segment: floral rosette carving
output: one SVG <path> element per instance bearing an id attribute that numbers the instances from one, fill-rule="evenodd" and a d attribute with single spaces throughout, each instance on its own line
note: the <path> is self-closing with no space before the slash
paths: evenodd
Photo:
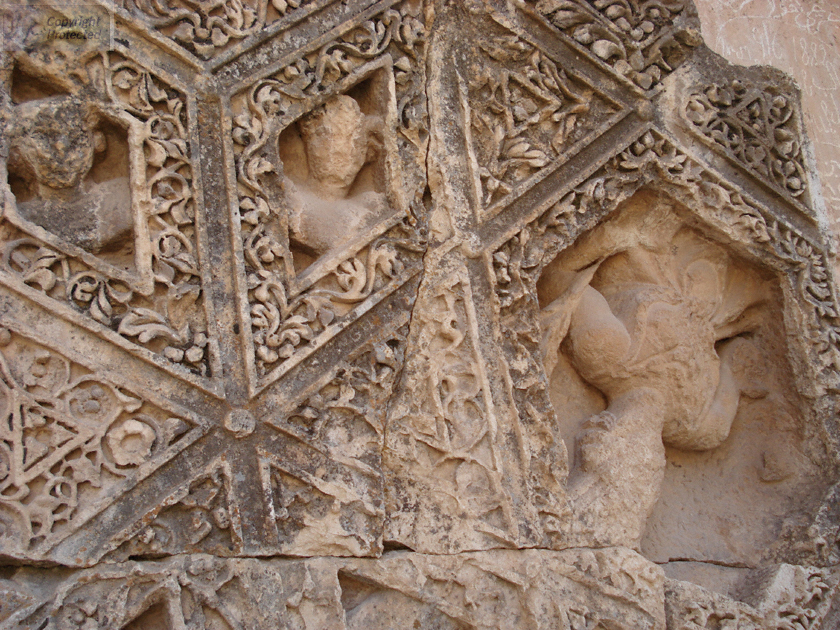
<path id="1" fill-rule="evenodd" d="M 275 148 L 279 133 L 325 98 L 346 89 L 358 69 L 379 66 L 392 70 L 396 87 L 397 134 L 400 157 L 425 147 L 422 71 L 417 66 L 425 32 L 418 2 L 405 2 L 356 26 L 338 39 L 300 57 L 277 74 L 254 85 L 241 100 L 241 111 L 234 117 L 232 134 L 236 159 L 241 232 L 248 293 L 248 308 L 258 377 L 266 376 L 309 347 L 314 349 L 320 336 L 337 330 L 354 318 L 353 309 L 389 287 L 395 288 L 416 270 L 422 251 L 422 235 L 413 209 L 401 218 L 395 215 L 384 229 L 379 229 L 369 244 L 341 253 L 331 251 L 329 265 L 297 278 L 289 238 L 289 210 L 283 194 L 283 169 Z"/>
<path id="2" fill-rule="evenodd" d="M 122 0 L 122 6 L 200 58 L 209 59 L 225 50 L 237 42 L 260 32 L 267 26 L 293 13 L 298 9 L 314 4 L 313 0 L 225 0 L 218 2 L 207 2 L 199 0 Z"/>
<path id="3" fill-rule="evenodd" d="M 142 195 L 148 202 L 148 223 L 134 241 L 140 266 L 135 273 L 96 263 L 96 257 L 74 255 L 29 236 L 21 229 L 6 223 L 1 267 L 21 281 L 54 299 L 64 302 L 86 316 L 196 374 L 208 376 L 210 372 L 207 326 L 202 303 L 201 275 L 198 266 L 192 167 L 186 128 L 186 97 L 168 86 L 136 64 L 118 55 L 111 55 L 106 70 L 106 103 L 98 105 L 115 117 L 129 117 L 139 137 L 145 170 L 140 179 L 146 185 Z M 145 212 L 146 205 L 132 194 L 132 213 Z"/>
<path id="4" fill-rule="evenodd" d="M 633 0 L 527 0 L 556 27 L 613 69 L 616 73 L 627 78 L 645 91 L 653 88 L 684 61 L 690 50 L 701 42 L 697 24 L 688 22 L 691 17 L 683 0 L 659 0 L 641 3 Z"/>
<path id="5" fill-rule="evenodd" d="M 747 82 L 736 79 L 730 83 L 721 85 L 713 84 L 691 94 L 684 107 L 684 115 L 696 133 L 715 144 L 729 157 L 755 172 L 762 178 L 795 198 L 802 197 L 806 190 L 806 176 L 796 110 L 792 99 L 771 88 L 763 90 Z"/>
<path id="6" fill-rule="evenodd" d="M 26 341 L 5 329 L 0 329 L 0 401 L 5 419 L 0 428 L 0 533 L 7 551 L 35 551 L 72 529 L 76 522 L 93 513 L 120 487 L 126 488 L 138 479 L 138 472 L 166 457 L 191 428 L 183 419 L 172 417 L 98 375 L 84 369 L 57 353 Z"/>

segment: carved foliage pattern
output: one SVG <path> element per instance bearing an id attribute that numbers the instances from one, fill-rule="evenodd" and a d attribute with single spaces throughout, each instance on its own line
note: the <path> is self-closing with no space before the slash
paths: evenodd
<path id="1" fill-rule="evenodd" d="M 415 554 L 383 558 L 378 562 L 351 559 L 338 577 L 353 576 L 363 583 L 378 587 L 369 601 L 374 601 L 392 589 L 416 600 L 415 604 L 436 608 L 458 623 L 443 624 L 435 627 L 502 628 L 528 627 L 540 630 L 559 627 L 576 630 L 590 628 L 656 628 L 656 602 L 661 602 L 662 574 L 654 565 L 629 550 L 617 549 L 576 549 L 558 552 L 528 550 L 467 553 L 455 557 Z M 354 621 L 365 607 L 364 601 L 353 610 L 348 611 L 348 620 Z"/>
<path id="2" fill-rule="evenodd" d="M 248 308 L 259 377 L 293 365 L 416 269 L 424 248 L 415 217 L 397 217 L 372 240 L 312 273 L 295 276 L 282 205 L 267 192 L 266 180 L 279 174 L 266 148 L 279 131 L 331 94 L 345 90 L 372 63 L 388 67 L 396 81 L 399 146 L 423 151 L 420 54 L 424 32 L 413 2 L 373 18 L 251 88 L 233 126 Z M 536 337 L 535 281 L 543 264 L 646 183 L 674 190 L 710 222 L 752 247 L 764 247 L 790 265 L 801 299 L 813 306 L 812 345 L 823 369 L 840 370 L 840 322 L 822 249 L 756 205 L 655 132 L 648 131 L 492 253 L 498 302 L 520 418 L 531 432 L 532 486 L 541 488 L 537 501 L 548 532 L 562 532 L 561 479 L 566 473 L 551 434 L 538 428 L 551 417 Z M 0 524 L 0 537 L 23 549 L 46 547 L 186 444 L 190 426 L 54 351 L 0 329 L 0 373 Z M 6 226 L 5 269 L 25 283 L 200 374 L 208 374 L 207 331 L 197 310 L 201 303 L 185 98 L 132 62 L 113 55 L 108 58 L 107 84 L 111 106 L 141 124 L 149 204 L 149 257 L 154 283 L 151 292 L 105 274 L 101 266 L 25 235 L 21 227 Z M 332 378 L 290 413 L 265 420 L 283 434 L 284 445 L 297 441 L 312 450 L 288 457 L 258 449 L 264 485 L 283 551 L 320 554 L 325 539 L 334 555 L 380 553 L 384 515 L 380 475 L 385 412 L 402 364 L 406 327 L 336 367 Z M 413 358 L 415 373 L 427 377 L 394 420 L 394 451 L 404 447 L 411 478 L 441 492 L 470 526 L 502 543 L 516 543 L 493 406 L 475 335 L 476 325 L 468 278 L 458 274 L 439 284 L 415 317 L 419 353 Z M 518 40 L 504 40 L 483 49 L 488 57 L 518 70 L 486 73 L 471 81 L 472 100 L 481 104 L 471 124 L 494 139 L 495 149 L 480 155 L 484 203 L 492 204 L 558 155 L 583 125 L 593 101 L 585 86 L 534 48 Z M 176 627 L 244 627 L 231 595 L 238 579 L 223 563 L 199 560 L 182 570 L 134 569 L 131 581 L 106 569 L 59 594 L 43 627 L 121 627 L 159 604 Z M 682 2 L 615 0 L 541 0 L 535 5 L 559 28 L 645 90 L 651 88 L 681 61 L 693 35 L 669 25 L 685 9 Z M 241 552 L 239 524 L 230 500 L 233 475 L 226 465 L 213 463 L 169 498 L 115 555 L 162 554 L 200 550 L 223 554 Z M 264 27 L 272 11 L 281 16 L 306 2 L 229 0 L 220 2 L 123 0 L 205 58 Z M 729 106 L 709 90 L 695 95 L 685 115 L 704 133 L 736 154 L 759 124 L 771 127 L 777 161 L 767 162 L 755 144 L 737 158 L 761 172 L 782 174 L 781 184 L 795 197 L 802 186 L 801 151 L 789 128 L 788 103 L 762 97 L 745 104 L 724 127 L 703 118 L 708 107 Z M 452 571 L 427 566 L 424 577 L 437 605 L 455 601 L 454 619 L 523 595 L 534 574 L 475 561 L 462 562 Z M 598 593 L 654 599 L 660 591 L 659 574 L 647 562 L 608 558 L 615 550 L 585 550 L 556 572 Z M 776 611 L 778 627 L 813 627 L 828 590 L 823 573 L 813 572 L 804 591 Z M 611 623 L 583 605 L 560 611 L 556 616 L 571 628 Z M 690 612 L 699 627 L 714 627 L 731 619 L 701 608 Z M 297 611 L 316 588 L 309 579 L 285 605 Z M 733 144 L 731 131 L 739 124 L 741 138 Z M 112 585 L 108 599 L 95 590 Z"/>
<path id="3" fill-rule="evenodd" d="M 127 572 L 112 568 L 91 571 L 85 579 L 70 585 L 51 602 L 26 617 L 24 623 L 36 623 L 43 619 L 40 627 L 53 629 L 86 630 L 93 628 L 123 628 L 136 619 L 160 628 L 243 628 L 242 613 L 235 607 L 234 600 L 246 597 L 241 578 L 233 567 L 206 557 L 199 556 L 179 566 L 150 566 L 134 565 L 136 570 Z"/>
<path id="4" fill-rule="evenodd" d="M 454 557 L 417 554 L 393 554 L 378 560 L 357 559 L 277 560 L 222 560 L 202 555 L 155 562 L 117 564 L 85 571 L 64 581 L 49 601 L 19 608 L 11 617 L 18 627 L 85 629 L 97 627 L 228 628 L 234 629 L 266 626 L 356 628 L 371 627 L 363 622 L 388 618 L 383 602 L 394 602 L 407 617 L 441 620 L 435 627 L 517 627 L 523 624 L 537 629 L 561 626 L 574 630 L 599 627 L 630 628 L 666 627 L 662 614 L 662 591 L 665 586 L 667 627 L 676 630 L 718 629 L 745 630 L 816 630 L 825 619 L 835 588 L 827 570 L 781 565 L 775 574 L 782 577 L 755 607 L 685 582 L 663 579 L 662 570 L 630 550 L 614 549 L 576 549 L 554 552 L 536 550 L 479 552 Z"/>
<path id="5" fill-rule="evenodd" d="M 147 240 L 140 234 L 135 243 L 141 266 L 149 265 L 154 283 L 152 288 L 146 288 L 144 278 L 133 281 L 81 257 L 68 254 L 31 237 L 6 223 L 1 266 L 21 281 L 55 299 L 66 303 L 84 315 L 195 373 L 209 376 L 210 366 L 207 327 L 203 309 L 195 227 L 195 200 L 190 152 L 187 137 L 186 96 L 167 86 L 136 63 L 112 53 L 107 58 L 106 77 L 107 107 L 121 115 L 129 115 L 141 130 L 141 143 L 146 169 L 143 179 L 147 188 L 140 193 L 144 199 L 132 199 L 133 212 L 148 212 Z"/>
<path id="6" fill-rule="evenodd" d="M 541 340 L 538 333 L 538 305 L 532 293 L 522 297 L 515 305 L 511 301 L 500 309 L 500 318 L 505 356 L 509 358 L 509 366 L 513 397 L 529 448 L 535 455 L 530 459 L 529 483 L 534 503 L 547 535 L 562 534 L 567 528 L 566 522 L 571 515 L 565 505 L 565 480 L 568 474 L 568 463 L 562 439 L 552 431 L 557 422 L 546 422 L 545 418 L 555 418 L 555 411 L 548 396 L 541 357 Z M 529 233 L 523 232 L 494 255 L 494 265 L 497 275 L 497 288 L 527 282 L 532 279 L 521 272 L 519 266 L 525 254 Z M 537 290 L 535 284 L 528 289 Z"/>
<path id="7" fill-rule="evenodd" d="M 627 549 L 548 551 L 533 550 L 481 552 L 456 556 L 395 553 L 378 560 L 327 558 L 301 560 L 275 559 L 258 561 L 253 559 L 222 560 L 201 555 L 176 558 L 160 562 L 128 562 L 80 572 L 63 582 L 49 601 L 17 610 L 12 619 L 19 627 L 75 629 L 152 627 L 159 628 L 229 628 L 233 630 L 261 627 L 359 629 L 383 622 L 390 628 L 399 617 L 433 622 L 435 628 L 513 628 L 524 624 L 538 630 L 562 626 L 574 630 L 599 627 L 624 628 L 661 628 L 662 573 L 656 566 Z"/>
<path id="8" fill-rule="evenodd" d="M 569 71 L 562 68 L 538 49 L 515 36 L 497 36 L 490 41 L 482 40 L 479 44 L 486 57 L 480 71 L 470 78 L 469 94 L 472 107 L 471 123 L 482 188 L 482 203 L 487 207 L 510 193 L 514 186 L 549 164 L 556 164 L 567 150 L 587 133 L 591 135 L 601 116 L 615 111 L 615 107 L 596 94 L 595 90 Z"/>
<path id="9" fill-rule="evenodd" d="M 241 551 L 241 536 L 237 519 L 237 511 L 233 509 L 230 499 L 230 472 L 224 464 L 209 467 L 208 472 L 187 484 L 174 495 L 161 502 L 154 519 L 139 532 L 119 547 L 109 558 L 122 560 L 135 556 L 156 556 L 189 552 L 205 552 L 217 555 L 227 555 Z"/>
<path id="10" fill-rule="evenodd" d="M 417 375 L 417 383 L 407 389 L 421 389 L 411 396 L 407 406 L 397 405 L 390 419 L 389 449 L 402 460 L 400 478 L 420 481 L 418 488 L 434 488 L 434 495 L 419 498 L 448 506 L 442 512 L 466 519 L 467 526 L 480 535 L 488 534 L 499 540 L 510 540 L 517 535 L 509 496 L 505 490 L 503 463 L 498 449 L 499 437 L 486 378 L 476 344 L 475 321 L 468 280 L 456 274 L 436 287 L 428 298 L 419 297 L 423 305 L 416 315 L 416 353 L 407 364 L 407 373 Z"/>
<path id="11" fill-rule="evenodd" d="M 354 313 L 348 310 L 364 302 L 379 290 L 405 280 L 412 271 L 421 251 L 414 228 L 405 219 L 358 253 L 341 262 L 327 274 L 298 294 L 290 296 L 282 277 L 271 269 L 273 254 L 264 254 L 261 260 L 257 253 L 271 250 L 272 245 L 258 227 L 249 235 L 248 242 L 252 246 L 246 254 L 246 261 L 259 265 L 249 269 L 248 280 L 251 322 L 258 372 L 261 377 L 299 353 L 310 350 L 327 335 L 353 319 Z"/>
<path id="12" fill-rule="evenodd" d="M 201 58 L 208 59 L 220 53 L 239 41 L 258 33 L 273 22 L 293 13 L 298 9 L 313 4 L 313 0 L 225 0 L 218 2 L 208 2 L 200 0 L 120 0 L 120 4 L 132 14 L 139 17 Z"/>
<path id="13" fill-rule="evenodd" d="M 384 407 L 388 401 L 403 363 L 408 325 L 404 325 L 382 341 L 375 343 L 357 358 L 340 364 L 336 374 L 329 383 L 298 405 L 282 425 L 286 430 L 293 429 L 300 438 L 308 443 L 324 445 L 339 457 L 354 460 L 375 470 L 380 466 L 381 441 L 384 433 Z"/>
<path id="14" fill-rule="evenodd" d="M 120 488 L 125 488 L 173 455 L 191 427 L 185 420 L 170 416 L 98 374 L 90 372 L 58 353 L 2 329 L 0 333 L 0 393 L 4 418 L 0 424 L 0 520 L 4 544 L 8 549 L 35 550 L 47 545 L 58 536 L 73 529 L 76 523 L 111 501 Z"/>
<path id="15" fill-rule="evenodd" d="M 719 594 L 710 592 L 691 584 L 672 581 L 666 582 L 666 613 L 671 627 L 675 630 L 702 630 L 725 627 L 736 629 L 786 630 L 793 628 L 804 630 L 817 630 L 822 627 L 836 591 L 836 585 L 828 570 L 801 566 L 781 565 L 777 570 L 776 583 L 771 585 L 761 602 L 752 606 Z"/>
<path id="16" fill-rule="evenodd" d="M 296 554 L 306 553 L 308 543 L 300 537 L 307 528 L 321 532 L 335 554 L 342 555 L 359 555 L 381 548 L 381 534 L 384 516 L 380 471 L 386 407 L 401 369 L 408 326 L 405 325 L 381 341 L 375 343 L 356 358 L 342 363 L 331 381 L 299 404 L 283 422 L 271 421 L 279 428 L 293 435 L 328 458 L 329 464 L 319 464 L 316 457 L 301 461 L 264 455 L 268 468 L 269 488 L 281 546 L 293 546 Z"/>
<path id="17" fill-rule="evenodd" d="M 554 25 L 621 75 L 626 77 L 645 90 L 650 89 L 682 63 L 691 47 L 700 44 L 699 33 L 689 28 L 675 26 L 678 18 L 687 14 L 686 3 L 681 0 L 659 0 L 644 2 L 629 0 L 527 0 Z"/>
<path id="18" fill-rule="evenodd" d="M 415 216 L 392 222 L 394 226 L 359 251 L 351 251 L 298 282 L 292 282 L 294 267 L 287 234 L 288 224 L 287 210 L 270 190 L 282 173 L 271 153 L 277 134 L 322 98 L 344 88 L 342 81 L 367 64 L 392 63 L 397 99 L 397 137 L 400 159 L 410 162 L 425 145 L 422 67 L 417 63 L 422 53 L 424 29 L 416 2 L 405 2 L 363 23 L 318 50 L 305 54 L 274 76 L 259 82 L 248 90 L 242 112 L 234 118 L 233 138 L 235 146 L 242 242 L 247 276 L 249 309 L 257 370 L 259 377 L 287 366 L 326 334 L 345 325 L 354 316 L 346 313 L 384 287 L 402 284 L 415 270 L 423 247 Z"/>
<path id="19" fill-rule="evenodd" d="M 797 112 L 791 98 L 772 86 L 763 89 L 749 82 L 736 79 L 728 84 L 711 84 L 691 94 L 684 107 L 684 115 L 690 122 L 695 132 L 716 144 L 726 155 L 745 166 L 793 197 L 801 197 L 806 190 L 806 178 Z"/>

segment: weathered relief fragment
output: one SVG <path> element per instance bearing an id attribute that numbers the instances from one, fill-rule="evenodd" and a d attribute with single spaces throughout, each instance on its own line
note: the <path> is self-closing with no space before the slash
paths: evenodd
<path id="1" fill-rule="evenodd" d="M 292 46 L 282 65 L 268 68 L 252 57 L 247 81 L 225 79 L 200 87 L 186 58 L 151 52 L 144 24 L 116 11 L 123 37 L 117 48 L 80 52 L 67 42 L 17 47 L 3 55 L 6 186 L 2 237 L 9 337 L 7 491 L 1 500 L 10 520 L 6 555 L 81 565 L 130 557 L 202 551 L 220 555 L 380 554 L 384 516 L 380 465 L 386 405 L 403 364 L 405 338 L 423 250 L 425 12 L 418 2 L 336 9 L 322 2 L 305 23 L 280 22 L 304 39 L 311 29 L 341 27 L 323 42 Z M 217 9 L 194 7 L 210 27 L 226 31 Z M 17 409 L 23 391 L 47 409 L 35 421 L 36 408 Z M 37 26 L 42 7 L 35 2 L 17 13 Z M 155 10 L 188 23 L 189 10 L 159 5 Z M 198 26 L 191 52 L 207 52 Z M 88 372 L 106 380 L 102 386 L 89 385 Z M 39 345 L 24 349 L 17 335 Z M 240 19 L 219 5 L 231 24 Z M 151 4 L 127 8 L 148 14 Z M 76 389 L 88 398 L 75 403 Z"/>
<path id="2" fill-rule="evenodd" d="M 209 628 L 332 628 L 337 630 L 393 628 L 405 624 L 444 629 L 532 627 L 537 628 L 603 626 L 628 630 L 664 628 L 663 577 L 660 569 L 631 551 L 572 549 L 560 553 L 542 550 L 477 552 L 458 556 L 425 555 L 406 552 L 390 552 L 379 560 L 348 561 L 337 558 L 287 560 L 221 559 L 205 555 L 107 565 L 63 578 L 55 574 L 49 589 L 38 589 L 38 578 L 32 573 L 4 581 L 3 588 L 28 602 L 7 617 L 7 626 L 22 628 L 81 628 L 92 627 L 143 628 L 166 627 Z"/>
<path id="3" fill-rule="evenodd" d="M 840 503 L 840 325 L 832 248 L 794 84 L 774 69 L 732 67 L 705 47 L 689 0 L 286 0 L 93 0 L 64 7 L 22 0 L 4 13 L 0 67 L 0 557 L 0 628 L 463 629 L 663 630 L 833 628 L 839 623 Z M 104 14 L 110 36 L 99 41 L 88 28 Z M 64 20 L 60 38 L 42 29 L 57 16 Z"/>

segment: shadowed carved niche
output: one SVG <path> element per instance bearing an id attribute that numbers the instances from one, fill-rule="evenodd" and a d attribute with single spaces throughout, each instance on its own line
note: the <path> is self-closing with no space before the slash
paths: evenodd
<path id="1" fill-rule="evenodd" d="M 328 91 L 306 94 L 315 86 L 306 73 L 318 65 L 317 59 L 303 59 L 235 96 L 232 138 L 236 155 L 240 226 L 247 283 L 250 321 L 258 377 L 274 378 L 297 361 L 298 353 L 311 351 L 315 339 L 355 317 L 354 310 L 406 274 L 421 251 L 419 225 L 413 206 L 420 200 L 419 189 L 412 192 L 413 178 L 421 161 L 420 146 L 408 140 L 406 122 L 407 94 L 419 88 L 411 82 L 408 59 L 395 62 L 389 52 L 358 68 L 345 67 L 341 72 L 354 70 Z M 406 34 L 417 25 L 410 21 L 411 5 L 404 5 Z M 388 21 L 400 15 L 390 11 Z"/>
<path id="2" fill-rule="evenodd" d="M 126 124 L 84 96 L 67 94 L 18 70 L 13 74 L 12 91 L 13 106 L 11 114 L 15 123 L 12 127 L 8 165 L 10 188 L 17 201 L 17 211 L 21 218 L 43 228 L 62 239 L 115 264 L 130 268 L 134 249 L 134 227 L 129 176 L 129 153 Z"/>
<path id="3" fill-rule="evenodd" d="M 379 72 L 347 93 L 336 95 L 282 131 L 278 140 L 279 158 L 283 166 L 285 197 L 288 214 L 290 247 L 293 257 L 295 270 L 300 273 L 319 257 L 332 252 L 363 234 L 389 211 L 385 193 L 387 177 L 385 166 L 383 140 L 385 113 L 382 109 L 387 102 L 383 73 Z"/>
<path id="4" fill-rule="evenodd" d="M 55 50 L 49 66 L 36 55 L 24 51 L 3 56 L 0 77 L 6 95 L 2 103 L 6 160 L 3 222 L 1 268 L 53 306 L 63 303 L 82 315 L 194 374 L 209 377 L 212 345 L 204 313 L 205 306 L 200 281 L 192 157 L 188 135 L 187 96 L 134 61 L 114 52 Z"/>
<path id="5" fill-rule="evenodd" d="M 674 203 L 643 191 L 629 200 L 611 219 L 584 236 L 546 267 L 539 281 L 543 358 L 562 432 L 574 460 L 568 488 L 574 513 L 572 540 L 579 544 L 617 544 L 640 548 L 661 562 L 676 557 L 739 563 L 762 554 L 774 538 L 772 523 L 793 506 L 796 490 L 815 469 L 804 454 L 796 426 L 801 415 L 786 356 L 781 293 L 776 277 L 702 233 Z M 685 529 L 697 528 L 696 535 L 685 536 Z M 669 505 L 657 505 L 663 495 Z"/>

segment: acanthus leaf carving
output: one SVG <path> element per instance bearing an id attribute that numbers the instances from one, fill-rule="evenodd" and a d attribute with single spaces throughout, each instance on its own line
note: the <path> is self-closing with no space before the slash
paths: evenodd
<path id="1" fill-rule="evenodd" d="M 250 314 L 258 373 L 264 378 L 294 356 L 323 341 L 324 337 L 353 318 L 353 308 L 363 303 L 377 293 L 406 280 L 422 250 L 413 237 L 414 229 L 404 220 L 358 253 L 340 262 L 320 279 L 290 299 L 287 283 L 279 275 L 266 268 L 265 262 L 248 274 L 249 296 L 251 300 Z"/>
<path id="2" fill-rule="evenodd" d="M 237 43 L 261 32 L 274 23 L 314 4 L 314 0 L 226 0 L 222 2 L 209 3 L 193 0 L 168 0 L 153 2 L 146 0 L 121 0 L 120 4 L 131 14 L 138 17 L 203 60 L 212 59 Z"/>
<path id="3" fill-rule="evenodd" d="M 410 347 L 416 348 L 406 363 L 405 374 L 414 380 L 390 409 L 386 447 L 389 482 L 387 487 L 391 530 L 389 536 L 412 546 L 429 544 L 431 536 L 436 543 L 460 545 L 483 545 L 489 540 L 512 544 L 519 534 L 509 491 L 505 489 L 505 470 L 498 438 L 499 430 L 475 336 L 475 319 L 468 281 L 463 274 L 455 273 L 434 283 L 418 298 L 424 306 L 414 322 Z"/>
<path id="4" fill-rule="evenodd" d="M 34 115 L 35 135 L 45 132 L 40 128 L 76 115 L 79 101 L 103 123 L 125 125 L 128 135 L 130 198 L 125 209 L 134 240 L 122 245 L 121 258 L 108 253 L 119 241 L 103 243 L 104 254 L 85 245 L 73 235 L 63 235 L 61 223 L 53 217 L 29 223 L 32 201 L 18 200 L 17 208 L 9 212 L 3 238 L 2 267 L 12 277 L 136 343 L 200 376 L 210 376 L 212 359 L 199 270 L 192 167 L 187 135 L 186 96 L 170 87 L 138 64 L 113 52 L 88 62 L 90 75 L 105 77 L 98 85 L 95 81 L 73 98 L 49 97 L 34 101 L 34 114 L 28 110 L 30 103 L 19 105 L 11 114 L 27 122 Z M 44 172 L 37 185 L 45 187 L 66 169 L 77 169 L 79 177 L 86 176 L 85 164 L 73 166 L 73 157 L 57 155 L 38 167 Z M 94 207 L 96 184 L 91 184 L 88 191 L 81 190 L 82 202 Z M 97 141 L 103 132 L 87 123 L 81 129 Z M 33 152 L 24 145 L 20 150 L 25 157 Z M 95 215 L 95 221 L 104 222 L 109 217 Z M 45 197 L 46 208 L 52 207 Z"/>
<path id="5" fill-rule="evenodd" d="M 358 311 L 415 275 L 425 243 L 418 192 L 413 190 L 426 141 L 422 118 L 425 114 L 420 57 L 423 51 L 425 30 L 416 2 L 403 2 L 363 22 L 337 39 L 301 56 L 273 77 L 261 80 L 238 97 L 232 137 L 236 158 L 241 234 L 248 294 L 248 314 L 258 381 L 273 380 L 357 317 Z M 341 146 L 343 164 L 349 164 L 341 190 L 332 190 L 329 183 L 318 178 L 319 134 L 332 134 L 331 152 Z M 284 165 L 276 144 L 289 135 L 297 143 L 296 132 L 304 139 L 309 174 L 297 179 L 290 174 L 300 165 Z M 366 166 L 390 172 L 390 189 L 351 193 L 352 183 Z M 361 111 L 358 98 L 347 96 L 360 82 L 376 93 L 380 102 L 374 111 Z M 348 134 L 360 135 L 367 146 L 360 146 Z M 396 128 L 372 130 L 391 120 Z M 332 233 L 338 223 L 345 229 L 341 234 Z M 371 153 L 380 154 L 371 163 Z"/>
<path id="6" fill-rule="evenodd" d="M 629 0 L 526 0 L 562 32 L 616 72 L 644 90 L 653 89 L 685 60 L 691 49 L 701 42 L 697 23 L 689 4 L 683 0 L 662 0 L 640 3 Z"/>
<path id="7" fill-rule="evenodd" d="M 534 174 L 547 167 L 557 168 L 575 146 L 595 136 L 598 128 L 603 127 L 620 108 L 612 99 L 584 81 L 572 71 L 564 68 L 538 48 L 513 35 L 499 35 L 490 42 L 481 42 L 480 47 L 484 54 L 480 68 L 469 79 L 468 94 L 471 105 L 470 120 L 475 155 L 481 187 L 481 204 L 486 207 L 493 206 Z"/>

